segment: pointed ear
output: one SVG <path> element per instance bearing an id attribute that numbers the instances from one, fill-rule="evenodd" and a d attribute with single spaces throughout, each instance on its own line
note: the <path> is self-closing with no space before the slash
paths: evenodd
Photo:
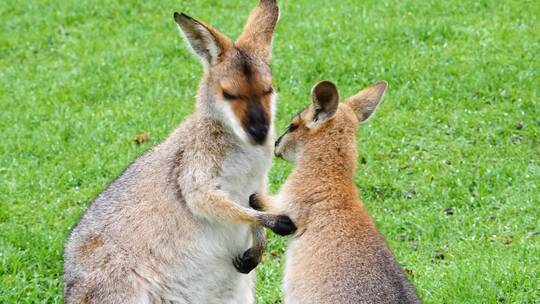
<path id="1" fill-rule="evenodd" d="M 279 18 L 279 9 L 276 0 L 261 0 L 259 4 L 251 13 L 242 33 L 236 41 L 236 45 L 241 48 L 248 50 L 254 53 L 266 62 L 269 62 L 271 55 L 271 50 L 272 38 L 275 27 Z"/>
<path id="2" fill-rule="evenodd" d="M 232 42 L 227 37 L 211 27 L 183 13 L 174 12 L 174 18 L 182 32 L 185 39 L 189 44 L 194 52 L 202 59 L 205 64 L 212 65 L 218 62 L 221 56 L 232 47 Z"/>
<path id="3" fill-rule="evenodd" d="M 312 89 L 313 113 L 313 122 L 323 122 L 333 117 L 337 110 L 339 103 L 339 95 L 337 87 L 332 82 L 328 81 L 321 81 L 315 85 Z"/>
<path id="4" fill-rule="evenodd" d="M 381 81 L 361 91 L 355 95 L 348 98 L 345 102 L 352 108 L 355 113 L 357 117 L 359 122 L 363 122 L 367 120 L 375 111 L 377 107 L 380 103 L 388 85 L 386 81 Z"/>

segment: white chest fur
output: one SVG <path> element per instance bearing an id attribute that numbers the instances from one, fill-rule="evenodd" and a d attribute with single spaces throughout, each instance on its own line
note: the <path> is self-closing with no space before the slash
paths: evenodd
<path id="1" fill-rule="evenodd" d="M 222 221 L 205 221 L 201 226 L 195 237 L 198 241 L 185 253 L 191 256 L 189 264 L 184 264 L 185 260 L 181 261 L 177 269 L 176 274 L 178 281 L 190 282 L 189 292 L 180 285 L 173 286 L 170 296 L 174 299 L 175 294 L 188 294 L 193 303 L 239 303 L 246 304 L 253 303 L 253 274 L 247 275 L 238 273 L 232 263 L 234 257 L 242 253 L 250 247 L 251 238 L 249 231 L 249 225 Z M 266 180 L 266 176 L 271 164 L 272 146 L 254 146 L 246 144 L 230 150 L 222 166 L 220 174 L 216 181 L 220 189 L 234 202 L 248 208 L 250 195 L 261 190 Z M 187 267 L 190 271 L 186 272 Z"/>
<path id="2" fill-rule="evenodd" d="M 263 146 L 256 146 L 245 144 L 230 150 L 223 164 L 221 173 L 218 179 L 219 187 L 236 203 L 245 207 L 249 206 L 249 196 L 254 193 L 259 191 L 263 188 L 266 177 L 271 164 L 272 152 L 272 148 L 267 145 Z"/>

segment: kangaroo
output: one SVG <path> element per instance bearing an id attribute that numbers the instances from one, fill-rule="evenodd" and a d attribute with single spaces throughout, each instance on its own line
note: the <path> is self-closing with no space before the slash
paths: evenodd
<path id="1" fill-rule="evenodd" d="M 380 82 L 361 91 L 340 104 L 338 91 L 335 85 L 328 81 L 322 81 L 312 88 L 312 105 L 293 118 L 289 128 L 275 143 L 275 155 L 297 164 L 296 168 L 281 188 L 274 204 L 270 204 L 272 198 L 257 194 L 250 198 L 250 204 L 254 209 L 279 210 L 289 215 L 298 228 L 294 237 L 290 239 L 286 253 L 286 261 L 284 283 L 285 303 L 293 304 L 300 303 L 334 304 L 339 303 L 420 303 L 414 288 L 400 267 L 359 199 L 353 178 L 356 164 L 356 126 L 370 117 L 378 106 L 387 87 L 387 82 Z"/>
<path id="2" fill-rule="evenodd" d="M 196 109 L 167 139 L 136 160 L 94 200 L 71 233 L 65 249 L 64 262 L 64 297 L 66 303 L 254 303 L 253 273 L 247 275 L 257 264 L 266 244 L 264 226 L 281 235 L 293 233 L 296 228 L 288 216 L 253 210 L 249 205 L 250 194 L 264 190 L 273 152 L 273 118 L 275 98 L 270 67 L 272 35 L 279 16 L 279 10 L 276 1 L 262 0 L 252 12 L 242 33 L 235 43 L 209 25 L 181 13 L 175 13 L 174 18 L 189 45 L 202 60 L 204 71 L 197 96 Z"/>

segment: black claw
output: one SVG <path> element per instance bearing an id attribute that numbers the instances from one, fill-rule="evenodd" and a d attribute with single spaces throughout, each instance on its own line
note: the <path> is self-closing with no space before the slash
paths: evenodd
<path id="1" fill-rule="evenodd" d="M 280 215 L 276 217 L 276 221 L 275 225 L 270 229 L 275 233 L 284 236 L 289 235 L 295 232 L 297 228 L 293 221 L 287 216 L 285 215 Z"/>
<path id="2" fill-rule="evenodd" d="M 233 264 L 237 271 L 241 273 L 247 274 L 253 270 L 259 264 L 260 260 L 260 255 L 254 254 L 252 250 L 248 249 L 241 255 L 239 255 L 233 259 Z"/>
<path id="3" fill-rule="evenodd" d="M 258 198 L 257 193 L 253 193 L 255 194 L 250 195 L 249 200 L 249 204 L 251 208 L 256 209 L 254 210 L 262 211 L 262 207 Z"/>

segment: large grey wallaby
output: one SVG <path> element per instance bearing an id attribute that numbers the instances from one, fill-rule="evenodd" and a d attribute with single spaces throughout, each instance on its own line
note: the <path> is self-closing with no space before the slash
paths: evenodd
<path id="1" fill-rule="evenodd" d="M 65 249 L 64 279 L 65 283 L 64 294 L 66 303 L 254 303 L 253 273 L 245 275 L 257 265 L 266 243 L 263 225 L 282 235 L 293 233 L 296 227 L 287 216 L 253 210 L 248 206 L 251 193 L 264 192 L 273 150 L 273 117 L 275 96 L 269 64 L 273 32 L 279 16 L 277 2 L 270 0 L 262 0 L 252 12 L 240 37 L 234 42 L 213 28 L 182 13 L 175 13 L 174 18 L 192 49 L 201 59 L 205 68 L 197 97 L 196 110 L 163 142 L 141 156 L 98 196 L 72 231 Z"/>

